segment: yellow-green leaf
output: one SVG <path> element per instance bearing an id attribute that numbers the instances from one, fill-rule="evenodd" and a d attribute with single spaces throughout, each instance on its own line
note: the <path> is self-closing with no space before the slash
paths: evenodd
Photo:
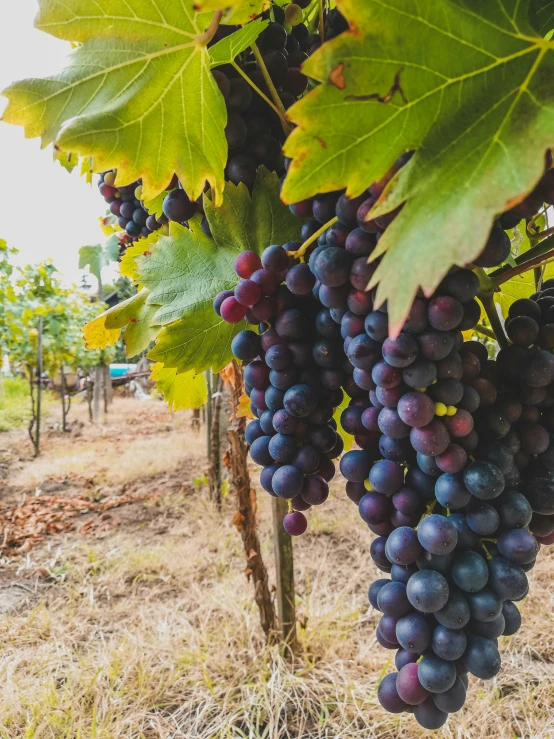
<path id="1" fill-rule="evenodd" d="M 149 200 L 164 190 L 176 172 L 190 198 L 198 198 L 207 180 L 214 190 L 216 203 L 221 199 L 227 148 L 224 132 L 226 113 L 224 101 L 210 69 L 210 60 L 205 41 L 199 38 L 210 19 L 187 8 L 184 3 L 149 0 L 73 0 L 69 4 L 63 0 L 40 0 L 36 27 L 56 37 L 80 44 L 70 55 L 69 66 L 59 74 L 50 78 L 24 80 L 13 84 L 4 93 L 10 100 L 3 117 L 6 122 L 23 126 L 27 137 L 41 137 L 44 146 L 52 142 L 61 150 L 92 157 L 94 171 L 101 171 L 118 167 L 117 182 L 122 185 L 143 178 L 143 198 Z"/>
<path id="2" fill-rule="evenodd" d="M 494 296 L 495 302 L 499 305 L 504 318 L 507 316 L 510 305 L 517 300 L 521 298 L 528 298 L 535 290 L 535 286 L 533 270 L 516 276 L 501 285 L 500 286 L 499 292 L 495 292 Z"/>
<path id="3" fill-rule="evenodd" d="M 174 368 L 167 368 L 161 363 L 157 363 L 152 367 L 151 380 L 156 383 L 156 390 L 163 394 L 170 408 L 175 411 L 180 409 L 201 408 L 207 401 L 208 394 L 206 379 L 203 373 L 198 374 L 193 371 L 186 372 L 178 374 Z"/>
<path id="4" fill-rule="evenodd" d="M 227 24 L 242 24 L 247 23 L 253 18 L 269 8 L 271 4 L 269 0 L 194 0 L 194 9 L 201 11 L 216 11 L 221 10 L 225 11 L 223 18 L 223 22 Z"/>

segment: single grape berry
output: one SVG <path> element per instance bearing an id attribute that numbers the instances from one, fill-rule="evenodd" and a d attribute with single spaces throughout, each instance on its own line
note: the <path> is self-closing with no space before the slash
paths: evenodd
<path id="1" fill-rule="evenodd" d="M 306 532 L 307 526 L 307 520 L 303 513 L 294 510 L 293 512 L 286 514 L 283 520 L 283 527 L 288 534 L 292 536 L 299 536 Z"/>

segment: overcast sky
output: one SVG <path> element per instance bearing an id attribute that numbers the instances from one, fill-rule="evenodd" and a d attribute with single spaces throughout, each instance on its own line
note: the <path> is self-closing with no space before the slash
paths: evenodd
<path id="1" fill-rule="evenodd" d="M 78 248 L 83 245 L 99 243 L 105 239 L 98 224 L 98 216 L 105 214 L 105 203 L 98 193 L 96 186 L 91 187 L 75 171 L 71 176 L 58 164 L 53 162 L 51 148 L 40 150 L 40 139 L 25 139 L 22 128 L 0 122 L 0 237 L 19 250 L 18 262 L 23 265 L 51 258 L 67 283 L 80 282 L 81 273 L 78 269 Z M 16 0 L 9 3 L 9 11 L 5 10 L 0 28 L 0 91 L 14 81 L 28 77 L 53 75 L 64 66 L 70 49 L 68 44 L 33 28 L 33 20 L 38 8 L 37 0 Z M 0 114 L 4 110 L 7 99 L 0 97 Z"/>

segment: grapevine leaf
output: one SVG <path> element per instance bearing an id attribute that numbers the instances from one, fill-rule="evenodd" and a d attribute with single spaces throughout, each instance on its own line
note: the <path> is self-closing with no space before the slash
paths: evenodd
<path id="1" fill-rule="evenodd" d="M 104 349 L 115 344 L 120 337 L 122 328 L 132 323 L 136 324 L 140 323 L 147 324 L 138 327 L 132 335 L 133 349 L 141 342 L 141 338 L 150 326 L 151 317 L 145 307 L 148 290 L 143 290 L 128 299 L 119 303 L 101 314 L 83 327 L 83 333 L 87 349 Z M 135 355 L 148 346 L 150 338 L 146 343 Z"/>
<path id="2" fill-rule="evenodd" d="M 145 303 L 139 307 L 134 316 L 130 318 L 123 335 L 123 341 L 125 345 L 127 358 L 131 358 L 137 356 L 147 349 L 155 338 L 161 328 L 153 323 L 154 315 L 156 311 L 156 306 L 152 306 Z"/>
<path id="3" fill-rule="evenodd" d="M 108 330 L 105 325 L 105 315 L 102 314 L 85 325 L 82 331 L 86 349 L 105 349 L 108 347 L 113 347 L 119 339 L 121 334 L 121 328 L 116 328 Z"/>
<path id="4" fill-rule="evenodd" d="M 223 64 L 230 63 L 243 51 L 253 44 L 260 34 L 269 24 L 269 20 L 256 19 L 256 20 L 244 26 L 230 35 L 224 38 L 214 45 L 209 51 L 211 66 L 212 68 Z"/>
<path id="5" fill-rule="evenodd" d="M 95 276 L 98 280 L 101 280 L 101 270 L 105 267 L 112 261 L 116 261 L 119 257 L 119 239 L 113 234 L 107 241 L 105 247 L 99 244 L 95 245 L 84 246 L 79 249 L 79 269 L 84 269 L 88 266 L 91 274 Z"/>
<path id="6" fill-rule="evenodd" d="M 235 414 L 238 419 L 243 417 L 252 420 L 256 418 L 251 409 L 251 403 L 249 397 L 244 393 L 240 396 Z"/>
<path id="7" fill-rule="evenodd" d="M 350 23 L 350 29 L 322 46 L 303 66 L 305 73 L 323 83 L 288 110 L 289 117 L 298 125 L 286 143 L 285 154 L 293 157 L 283 189 L 284 201 L 290 202 L 346 187 L 349 196 L 359 195 L 373 181 L 383 176 L 399 155 L 415 149 L 415 154 L 390 182 L 371 217 L 404 206 L 380 240 L 374 256 L 384 255 L 370 284 L 378 284 L 377 305 L 387 300 L 392 334 L 398 333 L 419 286 L 429 296 L 452 264 L 470 263 L 483 248 L 495 216 L 523 198 L 533 187 L 543 172 L 545 150 L 554 143 L 554 44 L 535 34 L 526 19 L 530 1 L 500 0 L 495 3 L 481 3 L 476 0 L 439 0 L 423 5 L 417 0 L 390 0 L 362 3 L 352 0 L 338 0 L 338 5 Z"/>
<path id="8" fill-rule="evenodd" d="M 185 317 L 163 328 L 157 336 L 156 345 L 148 354 L 148 358 L 163 363 L 165 367 L 175 368 L 179 374 L 191 370 L 201 372 L 210 368 L 217 373 L 232 360 L 231 341 L 236 334 L 248 326 L 245 321 L 232 325 L 228 324 L 216 314 L 210 306 L 199 304 L 188 310 Z"/>
<path id="9" fill-rule="evenodd" d="M 98 244 L 96 245 L 84 246 L 79 249 L 79 269 L 84 269 L 88 266 L 91 274 L 99 280 L 101 279 L 101 270 L 106 264 L 104 259 L 102 246 Z"/>
<path id="10" fill-rule="evenodd" d="M 120 241 L 118 235 L 114 234 L 107 240 L 105 248 L 105 258 L 107 263 L 112 262 L 118 261 L 120 254 Z"/>
<path id="11" fill-rule="evenodd" d="M 206 403 L 208 395 L 205 374 L 196 374 L 193 370 L 178 374 L 174 368 L 167 368 L 161 363 L 157 363 L 152 368 L 151 379 L 156 385 L 156 390 L 164 395 L 170 409 L 176 411 L 180 409 L 200 408 Z"/>
<path id="12" fill-rule="evenodd" d="M 148 211 L 149 215 L 153 215 L 156 219 L 163 214 L 163 202 L 165 198 L 169 192 L 169 190 L 165 190 L 150 200 L 143 201 L 144 207 Z"/>
<path id="13" fill-rule="evenodd" d="M 227 149 L 224 133 L 226 114 L 224 101 L 210 69 L 210 59 L 205 40 L 201 36 L 209 19 L 194 12 L 182 3 L 159 3 L 154 0 L 73 0 L 70 5 L 62 0 L 40 0 L 36 27 L 56 37 L 78 43 L 65 70 L 53 77 L 16 82 L 3 93 L 10 100 L 4 114 L 4 121 L 23 126 L 27 137 L 41 136 L 43 146 L 53 142 L 60 149 L 92 157 L 95 172 L 118 167 L 118 183 L 129 183 L 142 177 L 144 198 L 148 200 L 163 191 L 176 172 L 191 199 L 202 194 L 206 180 L 212 186 L 217 203 L 221 198 Z"/>
<path id="14" fill-rule="evenodd" d="M 147 258 L 136 258 L 141 283 L 151 291 L 147 302 L 160 306 L 155 318 L 157 324 L 165 325 L 182 317 L 189 310 L 199 306 L 211 312 L 213 299 L 219 291 L 235 288 L 238 279 L 233 267 L 235 258 L 241 251 L 250 249 L 259 253 L 271 243 L 282 243 L 298 237 L 302 221 L 293 215 L 279 200 L 279 181 L 277 175 L 261 168 L 251 198 L 245 186 L 226 183 L 223 204 L 217 209 L 206 197 L 205 210 L 213 238 L 204 235 L 197 219 L 190 221 L 190 230 L 177 224 L 171 224 L 169 237 L 161 237 L 155 251 Z"/>
<path id="15" fill-rule="evenodd" d="M 530 21 L 534 28 L 543 36 L 547 36 L 554 28 L 554 0 L 531 0 L 530 5 Z"/>
<path id="16" fill-rule="evenodd" d="M 79 163 L 79 158 L 76 154 L 69 152 L 58 150 L 55 146 L 53 149 L 53 159 L 59 163 L 67 172 L 72 173 L 75 168 Z"/>
<path id="17" fill-rule="evenodd" d="M 130 279 L 138 286 L 142 288 L 141 280 L 138 269 L 136 258 L 142 256 L 148 257 L 156 247 L 160 238 L 159 232 L 155 232 L 146 237 L 142 238 L 130 246 L 126 248 L 125 252 L 121 258 L 119 266 L 119 271 L 121 275 Z"/>
<path id="18" fill-rule="evenodd" d="M 235 250 L 252 250 L 259 253 L 270 244 L 283 244 L 290 240 L 299 238 L 301 227 L 304 221 L 293 215 L 280 199 L 280 182 L 276 173 L 270 172 L 263 166 L 258 169 L 252 197 L 243 183 L 238 186 L 226 182 L 223 205 L 217 209 L 208 197 L 204 196 L 204 207 L 213 237 L 220 249 L 227 248 Z"/>
<path id="19" fill-rule="evenodd" d="M 523 273 L 514 277 L 508 281 L 500 285 L 499 291 L 494 293 L 495 302 L 499 305 L 504 318 L 507 316 L 510 305 L 517 300 L 521 298 L 526 298 L 535 291 L 535 284 L 532 269 L 529 272 Z"/>
<path id="20" fill-rule="evenodd" d="M 223 22 L 227 24 L 244 24 L 249 22 L 253 18 L 269 8 L 271 4 L 269 0 L 195 0 L 194 5 L 195 9 L 202 12 L 224 10 Z"/>
<path id="21" fill-rule="evenodd" d="M 145 287 L 150 290 L 149 303 L 159 307 L 155 317 L 159 325 L 165 325 L 182 317 L 189 310 L 199 305 L 213 312 L 212 302 L 215 295 L 222 290 L 234 289 L 238 279 L 233 269 L 233 264 L 238 251 L 229 249 L 218 249 L 216 242 L 204 234 L 198 223 L 194 220 L 191 224 L 191 230 L 177 224 L 171 224 L 169 237 L 162 237 L 155 252 L 149 258 L 138 258 L 140 278 Z"/>

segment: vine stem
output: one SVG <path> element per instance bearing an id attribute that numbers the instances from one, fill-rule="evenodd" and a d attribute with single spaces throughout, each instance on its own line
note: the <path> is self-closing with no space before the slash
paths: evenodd
<path id="1" fill-rule="evenodd" d="M 479 296 L 488 318 L 495 336 L 496 340 L 501 348 L 506 348 L 509 344 L 496 309 L 493 297 L 489 294 L 484 294 Z"/>
<path id="2" fill-rule="evenodd" d="M 255 42 L 253 42 L 251 46 L 253 52 L 258 66 L 267 85 L 274 103 L 280 112 L 281 123 L 285 134 L 287 137 L 291 131 L 291 127 L 286 118 L 286 111 L 268 71 L 262 56 Z"/>
<path id="3" fill-rule="evenodd" d="M 500 285 L 518 275 L 541 266 L 546 263 L 554 257 L 554 249 L 553 249 L 543 254 L 537 256 L 504 272 L 498 279 L 495 279 L 495 285 Z"/>
<path id="4" fill-rule="evenodd" d="M 472 330 L 494 340 L 496 340 L 496 336 L 492 330 L 487 327 L 480 324 L 475 325 Z"/>
<path id="5" fill-rule="evenodd" d="M 207 45 L 213 38 L 220 24 L 223 14 L 224 10 L 218 10 L 214 15 L 210 23 L 204 32 L 196 38 L 196 43 L 199 45 Z"/>
<path id="6" fill-rule="evenodd" d="M 234 68 L 252 88 L 257 94 L 261 96 L 264 100 L 274 111 L 279 117 L 283 125 L 288 125 L 288 123 L 282 114 L 280 110 L 263 92 L 245 73 L 234 60 L 231 63 Z"/>
<path id="7" fill-rule="evenodd" d="M 542 234 L 548 234 L 539 244 L 526 252 L 516 259 L 516 266 L 512 268 L 506 269 L 502 268 L 489 274 L 488 278 L 491 282 L 494 288 L 496 288 L 513 277 L 530 270 L 535 267 L 540 266 L 545 262 L 554 257 L 554 233 L 549 233 L 554 229 L 550 229 Z"/>
<path id="8" fill-rule="evenodd" d="M 319 0 L 319 32 L 322 44 L 324 41 L 324 30 L 325 26 L 324 21 L 324 0 Z"/>
<path id="9" fill-rule="evenodd" d="M 338 221 L 338 217 L 334 217 L 325 224 L 307 239 L 301 246 L 297 251 L 286 251 L 289 256 L 299 257 L 303 257 L 308 247 L 322 235 L 327 229 L 333 225 Z"/>

